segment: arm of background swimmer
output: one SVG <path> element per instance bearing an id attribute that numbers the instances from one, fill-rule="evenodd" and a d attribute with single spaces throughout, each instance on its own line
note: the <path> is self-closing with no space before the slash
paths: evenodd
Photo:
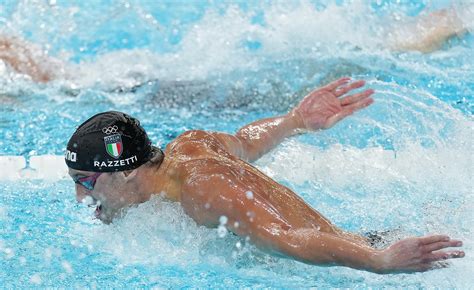
<path id="1" fill-rule="evenodd" d="M 394 38 L 392 46 L 392 49 L 400 51 L 405 51 L 414 50 L 426 53 L 436 50 L 450 37 L 464 33 L 466 30 L 461 19 L 458 16 L 454 9 L 443 9 L 418 18 L 416 22 L 401 26 L 394 33 Z"/>
<path id="2" fill-rule="evenodd" d="M 17 72 L 30 76 L 34 81 L 41 82 L 47 82 L 51 80 L 53 76 L 51 72 L 49 72 L 46 64 L 48 60 L 45 56 L 39 49 L 35 49 L 32 45 L 20 40 L 21 39 L 0 36 L 0 59 L 12 67 Z"/>
<path id="3" fill-rule="evenodd" d="M 326 129 L 332 127 L 335 123 L 357 111 L 371 104 L 374 101 L 369 97 L 375 92 L 371 89 L 350 95 L 348 93 L 365 85 L 365 81 L 351 81 L 350 78 L 342 78 L 327 85 L 311 92 L 292 110 L 286 115 L 260 120 L 249 124 L 241 128 L 235 135 L 231 135 L 222 133 L 211 133 L 223 143 L 229 152 L 247 161 L 254 161 L 282 142 L 286 138 L 296 134 L 305 130 L 313 130 Z"/>

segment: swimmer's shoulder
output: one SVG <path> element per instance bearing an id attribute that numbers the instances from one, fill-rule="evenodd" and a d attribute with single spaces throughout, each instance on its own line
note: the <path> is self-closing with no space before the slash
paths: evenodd
<path id="1" fill-rule="evenodd" d="M 220 141 L 210 132 L 202 130 L 189 130 L 180 135 L 170 143 L 167 146 L 165 150 L 165 155 L 187 160 L 192 159 L 214 159 L 219 156 L 226 156 L 228 154 Z"/>

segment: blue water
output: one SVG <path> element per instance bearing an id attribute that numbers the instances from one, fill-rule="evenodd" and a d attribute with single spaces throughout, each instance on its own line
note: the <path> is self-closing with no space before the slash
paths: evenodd
<path id="1" fill-rule="evenodd" d="M 0 190 L 0 285 L 6 287 L 253 287 L 432 287 L 465 288 L 474 284 L 473 238 L 473 117 L 474 70 L 472 63 L 474 41 L 471 33 L 449 40 L 439 51 L 428 54 L 391 52 L 384 44 L 388 30 L 407 18 L 430 10 L 450 6 L 449 2 L 380 1 L 353 3 L 346 1 L 316 1 L 281 4 L 253 2 L 227 2 L 157 3 L 149 1 L 98 1 L 93 5 L 61 0 L 54 2 L 7 1 L 0 4 L 0 33 L 20 36 L 37 44 L 66 65 L 55 81 L 45 84 L 37 84 L 6 69 L 0 72 L 0 157 L 19 156 L 26 160 L 26 169 L 1 164 Z M 73 183 L 61 175 L 40 175 L 49 165 L 36 167 L 29 162 L 37 157 L 47 160 L 62 155 L 66 143 L 76 126 L 93 114 L 106 110 L 121 110 L 139 118 L 153 141 L 162 147 L 187 129 L 217 130 L 232 133 L 245 124 L 261 118 L 285 113 L 312 88 L 346 75 L 364 79 L 377 91 L 375 104 L 327 131 L 308 134 L 289 140 L 255 163 L 258 168 L 297 192 L 315 208 L 344 229 L 357 232 L 392 229 L 396 238 L 433 233 L 445 233 L 465 241 L 466 258 L 452 262 L 449 268 L 424 273 L 383 276 L 341 267 L 315 267 L 265 254 L 243 240 L 228 234 L 222 238 L 216 230 L 199 227 L 176 205 L 157 198 L 130 210 L 126 217 L 107 227 L 92 218 L 92 210 L 75 202 Z"/>

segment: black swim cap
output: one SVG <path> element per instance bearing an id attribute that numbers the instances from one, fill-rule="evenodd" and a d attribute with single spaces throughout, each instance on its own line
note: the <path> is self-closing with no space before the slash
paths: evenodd
<path id="1" fill-rule="evenodd" d="M 139 121 L 125 113 L 113 111 L 96 114 L 79 126 L 68 142 L 65 156 L 65 160 L 68 167 L 78 170 L 97 172 L 112 172 L 130 170 L 137 168 L 152 158 L 154 149 L 145 131 L 140 125 Z"/>

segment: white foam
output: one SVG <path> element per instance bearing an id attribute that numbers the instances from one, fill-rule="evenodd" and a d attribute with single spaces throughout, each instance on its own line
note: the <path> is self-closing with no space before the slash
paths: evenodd
<path id="1" fill-rule="evenodd" d="M 434 186 L 440 190 L 451 191 L 455 190 L 460 194 L 468 194 L 472 191 L 470 177 L 473 173 L 473 156 L 469 152 L 455 148 L 433 149 L 425 148 L 418 144 L 412 144 L 400 151 L 386 150 L 380 147 L 360 149 L 348 146 L 334 145 L 327 149 L 321 149 L 292 140 L 275 150 L 273 154 L 265 156 L 256 163 L 262 170 L 277 180 L 283 180 L 291 183 L 302 184 L 307 181 L 316 182 L 329 187 L 340 189 L 360 185 L 373 190 L 381 190 L 388 187 L 397 182 L 407 183 L 428 190 Z"/>
<path id="2" fill-rule="evenodd" d="M 41 179 L 56 180 L 64 178 L 67 176 L 67 168 L 64 160 L 64 156 L 50 155 L 43 155 L 39 156 L 32 156 L 30 159 L 30 167 L 37 172 L 34 179 Z"/>
<path id="3" fill-rule="evenodd" d="M 0 180 L 11 180 L 9 181 L 26 180 L 41 179 L 51 181 L 59 180 L 67 176 L 67 168 L 64 162 L 64 156 L 48 155 L 42 155 L 40 156 L 34 156 L 30 157 L 29 167 L 26 167 L 26 159 L 22 156 L 0 156 L 0 166 L 2 173 L 0 176 Z"/>
<path id="4" fill-rule="evenodd" d="M 381 55 L 385 58 L 393 57 L 388 53 L 386 43 L 391 31 L 405 21 L 403 7 L 392 13 L 383 5 L 379 7 L 380 16 L 374 13 L 370 4 L 357 1 L 350 1 L 340 5 L 328 4 L 323 10 L 308 1 L 298 2 L 279 2 L 257 5 L 256 11 L 246 11 L 231 4 L 227 5 L 224 10 L 212 8 L 207 9 L 202 17 L 189 26 L 180 27 L 182 34 L 182 40 L 165 53 L 155 52 L 153 43 L 144 48 L 116 51 L 108 48 L 77 64 L 60 65 L 58 58 L 69 64 L 66 53 L 53 60 L 50 70 L 56 72 L 59 77 L 56 83 L 63 87 L 75 89 L 85 88 L 106 89 L 129 88 L 150 80 L 200 80 L 242 69 L 251 70 L 260 68 L 266 59 L 280 61 L 295 58 L 323 59 L 330 57 L 352 59 L 358 55 L 367 56 Z M 60 17 L 64 15 L 74 15 L 78 8 L 72 7 L 49 6 L 39 3 L 20 3 L 8 23 L 8 32 L 13 35 L 17 31 L 30 31 L 35 42 L 44 40 L 43 46 L 45 51 L 72 37 L 81 37 L 85 43 L 95 36 L 108 12 L 115 10 L 120 11 L 122 17 L 127 18 L 132 26 L 124 28 L 126 32 L 139 33 L 138 28 L 148 32 L 150 39 L 163 38 L 156 28 L 136 15 L 136 9 L 124 9 L 122 2 L 105 11 L 89 10 L 74 21 L 72 17 Z M 11 73 L 5 73 L 5 69 L 0 65 L 0 76 L 13 75 L 4 87 L 10 94 L 20 90 L 30 81 Z M 423 62 L 400 58 L 392 60 L 399 66 L 426 73 L 437 69 Z M 459 78 L 459 67 L 435 71 L 450 80 Z M 48 24 L 49 30 L 35 29 L 36 21 L 27 19 L 35 19 Z M 465 10 L 460 3 L 457 9 L 468 15 L 463 18 L 472 16 L 472 4 Z M 260 49 L 250 50 L 245 47 L 247 42 L 260 43 Z M 254 22 L 254 16 L 262 9 L 262 23 Z M 58 30 L 57 27 L 70 27 L 71 31 Z M 30 15 L 35 10 L 40 11 L 40 15 Z M 56 35 L 52 40 L 49 34 Z M 33 11 L 30 5 L 36 5 Z"/>
<path id="5" fill-rule="evenodd" d="M 21 175 L 20 174 L 21 169 L 25 168 L 26 163 L 24 158 L 21 156 L 0 156 L 0 168 L 1 172 L 0 176 L 0 180 L 16 180 L 20 179 Z"/>

